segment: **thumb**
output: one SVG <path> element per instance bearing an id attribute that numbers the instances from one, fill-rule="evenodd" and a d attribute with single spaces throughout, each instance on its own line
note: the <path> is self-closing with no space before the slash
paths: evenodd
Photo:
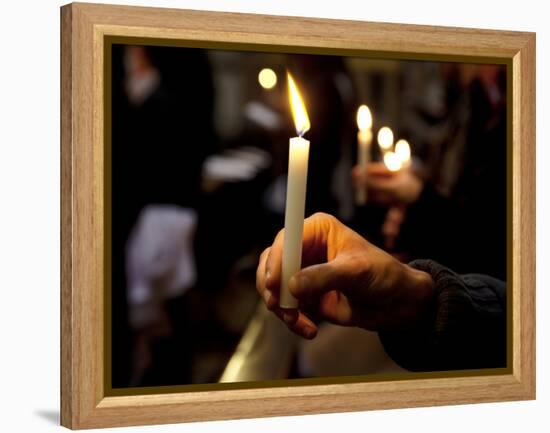
<path id="1" fill-rule="evenodd" d="M 337 258 L 332 261 L 307 267 L 301 270 L 290 279 L 289 284 L 289 289 L 296 298 L 318 297 L 332 290 L 346 291 L 352 283 L 354 279 L 354 272 L 343 259 Z"/>

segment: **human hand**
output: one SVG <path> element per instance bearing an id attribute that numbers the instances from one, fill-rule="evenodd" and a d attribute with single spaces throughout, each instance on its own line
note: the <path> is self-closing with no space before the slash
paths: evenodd
<path id="1" fill-rule="evenodd" d="M 318 213 L 304 220 L 302 269 L 290 279 L 289 290 L 299 301 L 299 308 L 294 310 L 279 308 L 284 229 L 280 231 L 272 245 L 262 253 L 257 270 L 257 289 L 269 309 L 285 322 L 292 331 L 308 339 L 314 338 L 317 332 L 316 318 L 345 326 L 356 326 L 371 330 L 395 329 L 412 325 L 423 317 L 433 300 L 433 282 L 427 273 L 409 267 L 373 245 L 329 214 Z"/>
<path id="2" fill-rule="evenodd" d="M 410 167 L 404 167 L 396 172 L 390 171 L 382 162 L 372 162 L 363 167 L 358 165 L 353 168 L 352 173 L 353 182 L 356 188 L 368 188 L 369 192 L 369 200 L 379 203 L 388 205 L 395 204 L 410 204 L 416 201 L 422 191 L 424 183 L 414 172 Z"/>

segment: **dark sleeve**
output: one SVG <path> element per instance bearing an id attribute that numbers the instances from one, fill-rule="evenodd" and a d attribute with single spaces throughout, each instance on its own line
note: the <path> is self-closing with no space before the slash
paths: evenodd
<path id="1" fill-rule="evenodd" d="M 435 299 L 432 311 L 423 322 L 413 329 L 379 332 L 380 338 L 386 351 L 392 359 L 404 368 L 413 371 L 434 371 L 506 367 L 506 283 L 486 275 L 476 274 L 459 275 L 447 268 L 431 260 L 415 260 L 408 265 L 430 274 L 435 284 Z"/>

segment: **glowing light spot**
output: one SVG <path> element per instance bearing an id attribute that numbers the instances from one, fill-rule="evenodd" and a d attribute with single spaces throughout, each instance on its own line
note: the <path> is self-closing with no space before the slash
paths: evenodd
<path id="1" fill-rule="evenodd" d="M 273 88 L 274 88 L 277 83 L 277 76 L 275 72 L 271 69 L 269 68 L 264 68 L 259 72 L 258 77 L 259 84 L 260 84 L 262 88 L 269 90 Z"/>
<path id="2" fill-rule="evenodd" d="M 357 113 L 357 124 L 359 129 L 363 131 L 363 130 L 370 129 L 372 126 L 372 116 L 370 111 L 367 105 L 361 105 L 358 110 Z"/>
<path id="3" fill-rule="evenodd" d="M 405 140 L 403 139 L 399 139 L 401 140 L 398 140 L 395 146 L 395 153 L 398 157 L 402 164 L 402 165 L 406 165 L 410 162 L 411 156 L 411 151 L 409 143 Z"/>
<path id="4" fill-rule="evenodd" d="M 388 169 L 389 170 L 393 172 L 398 171 L 402 168 L 402 163 L 399 157 L 396 153 L 392 151 L 389 151 L 384 154 L 384 163 Z"/>
<path id="5" fill-rule="evenodd" d="M 392 130 L 389 127 L 385 126 L 378 131 L 378 133 L 377 137 L 380 148 L 386 151 L 390 149 L 393 145 L 394 138 Z"/>

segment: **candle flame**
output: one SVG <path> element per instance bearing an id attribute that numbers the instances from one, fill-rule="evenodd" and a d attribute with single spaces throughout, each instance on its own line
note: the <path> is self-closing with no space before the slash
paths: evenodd
<path id="1" fill-rule="evenodd" d="M 358 127 L 361 131 L 372 128 L 372 116 L 370 110 L 367 105 L 362 104 L 358 109 L 356 118 Z"/>
<path id="2" fill-rule="evenodd" d="M 379 146 L 384 150 L 386 151 L 390 149 L 392 147 L 394 139 L 392 130 L 389 127 L 385 126 L 379 130 L 377 137 Z"/>
<path id="3" fill-rule="evenodd" d="M 399 171 L 402 167 L 402 163 L 399 157 L 396 153 L 392 151 L 389 151 L 384 154 L 384 163 L 385 165 L 388 169 L 389 170 L 393 172 Z"/>
<path id="4" fill-rule="evenodd" d="M 410 161 L 411 157 L 411 151 L 409 143 L 405 140 L 401 139 L 396 143 L 395 148 L 395 153 L 398 157 L 402 164 L 405 165 Z"/>
<path id="5" fill-rule="evenodd" d="M 296 130 L 299 136 L 303 136 L 310 128 L 310 123 L 309 119 L 304 103 L 293 78 L 292 78 L 291 74 L 287 72 L 287 76 L 289 97 L 291 108 Z"/>

